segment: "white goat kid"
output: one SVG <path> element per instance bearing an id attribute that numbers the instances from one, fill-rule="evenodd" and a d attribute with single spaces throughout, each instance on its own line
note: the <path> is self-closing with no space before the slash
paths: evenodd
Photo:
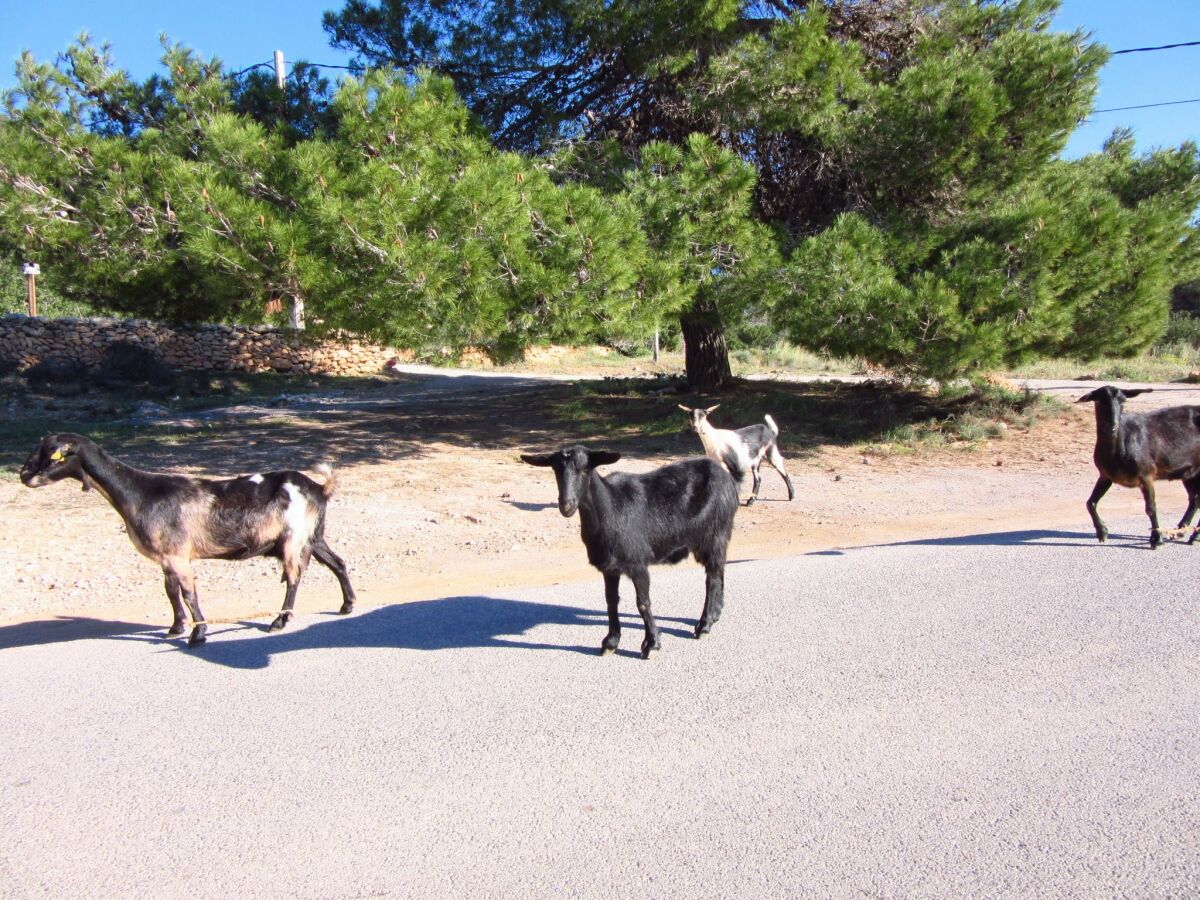
<path id="1" fill-rule="evenodd" d="M 680 404 L 679 408 L 689 414 L 692 427 L 702 442 L 706 456 L 723 464 L 726 454 L 732 453 L 737 457 L 743 472 L 750 472 L 753 479 L 752 491 L 746 505 L 752 505 L 757 498 L 761 482 L 760 467 L 764 459 L 781 474 L 786 484 L 789 502 L 795 498 L 795 491 L 792 481 L 785 468 L 785 463 L 777 445 L 779 429 L 772 417 L 768 414 L 764 416 L 766 425 L 754 425 L 735 430 L 716 429 L 708 420 L 708 415 L 718 408 L 719 404 L 706 408 L 690 408 Z"/>

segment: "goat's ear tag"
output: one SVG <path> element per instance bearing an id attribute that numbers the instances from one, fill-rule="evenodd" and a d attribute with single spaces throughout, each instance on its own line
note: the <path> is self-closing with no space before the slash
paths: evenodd
<path id="1" fill-rule="evenodd" d="M 57 462 L 63 461 L 66 458 L 61 450 L 55 450 L 51 455 L 51 460 Z"/>

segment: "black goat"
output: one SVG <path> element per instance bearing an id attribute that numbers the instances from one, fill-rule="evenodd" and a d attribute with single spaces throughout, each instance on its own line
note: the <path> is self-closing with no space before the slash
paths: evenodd
<path id="1" fill-rule="evenodd" d="M 594 469 L 619 461 L 620 453 L 573 446 L 546 455 L 522 454 L 522 461 L 535 466 L 552 467 L 558 484 L 560 514 L 569 518 L 578 508 L 588 561 L 604 575 L 609 631 L 600 648 L 603 655 L 617 650 L 621 629 L 618 611 L 620 575 L 626 574 L 634 584 L 637 607 L 644 621 L 645 634 L 641 649 L 643 659 L 661 647 L 659 630 L 651 612 L 648 565 L 656 563 L 678 563 L 691 552 L 706 570 L 706 601 L 695 631 L 696 638 L 708 633 L 720 616 L 723 605 L 724 567 L 735 514 L 739 504 L 735 480 L 721 464 L 706 458 L 689 459 L 642 474 L 615 473 L 604 478 Z M 744 475 L 735 456 L 725 462 L 738 478 Z"/>
<path id="2" fill-rule="evenodd" d="M 272 632 L 284 628 L 291 616 L 299 583 L 312 555 L 335 574 L 343 594 L 342 614 L 350 612 L 356 599 L 345 564 L 328 546 L 324 538 L 325 510 L 336 483 L 331 467 L 323 467 L 325 482 L 320 485 L 298 471 L 287 470 L 225 480 L 213 480 L 141 471 L 115 460 L 85 436 L 67 433 L 47 435 L 21 468 L 20 477 L 25 486 L 40 487 L 69 477 L 81 481 L 85 491 L 95 487 L 121 515 L 134 548 L 162 567 L 174 618 L 169 635 L 183 634 L 187 622 L 183 601 L 187 603 L 194 625 L 188 644 L 197 646 L 206 640 L 207 627 L 199 606 L 191 562 L 200 558 L 239 560 L 263 555 L 280 559 L 287 587 L 282 611 L 269 627 Z"/>
<path id="3" fill-rule="evenodd" d="M 1140 487 L 1151 526 L 1150 543 L 1152 549 L 1161 545 L 1162 537 L 1157 516 L 1154 484 L 1155 480 L 1181 480 L 1188 494 L 1188 507 L 1177 528 L 1184 528 L 1190 525 L 1200 502 L 1200 406 L 1176 406 L 1144 414 L 1127 414 L 1122 411 L 1124 401 L 1153 389 L 1120 389 L 1107 384 L 1083 396 L 1077 402 L 1093 402 L 1095 406 L 1097 437 L 1093 458 L 1100 475 L 1086 505 L 1100 542 L 1106 541 L 1109 532 L 1098 515 L 1097 504 L 1113 483 L 1128 487 Z M 1189 542 L 1194 542 L 1198 533 L 1194 529 Z"/>

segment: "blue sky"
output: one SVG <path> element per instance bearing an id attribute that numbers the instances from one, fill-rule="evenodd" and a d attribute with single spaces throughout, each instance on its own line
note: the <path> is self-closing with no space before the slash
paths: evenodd
<path id="1" fill-rule="evenodd" d="M 184 4 L 154 0 L 64 0 L 31 4 L 0 0 L 0 88 L 13 85 L 12 65 L 24 48 L 49 61 L 83 29 L 112 44 L 116 63 L 141 79 L 158 70 L 160 32 L 209 56 L 218 56 L 231 70 L 270 60 L 275 49 L 282 49 L 287 59 L 344 65 L 349 55 L 332 49 L 320 24 L 323 11 L 342 8 L 341 0 L 210 0 Z M 1200 40 L 1200 0 L 1064 0 L 1055 25 L 1062 30 L 1083 29 L 1113 49 Z M 1097 109 L 1200 98 L 1200 46 L 1155 52 L 1115 55 L 1103 71 Z M 1097 114 L 1071 137 L 1065 155 L 1073 157 L 1097 150 L 1115 126 L 1133 127 L 1139 150 L 1200 139 L 1200 103 Z"/>

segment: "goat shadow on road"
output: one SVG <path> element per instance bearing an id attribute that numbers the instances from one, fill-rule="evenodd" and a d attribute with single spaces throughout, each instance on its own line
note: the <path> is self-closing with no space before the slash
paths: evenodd
<path id="1" fill-rule="evenodd" d="M 147 637 L 164 634 L 166 627 L 140 623 L 72 616 L 57 616 L 53 618 L 17 623 L 0 627 L 0 650 L 92 639 L 110 639 L 140 636 Z"/>
<path id="2" fill-rule="evenodd" d="M 240 669 L 267 668 L 273 656 L 298 651 L 343 648 L 381 648 L 429 651 L 480 648 L 559 651 L 595 655 L 607 630 L 607 614 L 600 610 L 480 596 L 460 596 L 388 605 L 346 617 L 328 613 L 318 615 L 316 622 L 275 634 L 267 634 L 267 623 L 246 621 L 235 624 L 210 627 L 208 642 L 199 648 L 188 648 L 185 639 L 165 638 L 165 626 L 69 617 L 0 627 L 0 649 L 91 639 L 129 640 L 157 644 L 172 652 L 185 652 L 210 663 Z M 595 643 L 587 645 L 556 644 L 523 639 L 523 635 L 540 625 L 582 626 Z M 621 615 L 624 647 L 617 655 L 636 658 L 643 631 L 641 617 L 632 611 Z M 692 639 L 692 620 L 656 616 L 662 635 Z M 231 633 L 249 630 L 261 632 L 258 636 L 230 640 Z M 668 623 L 683 624 L 687 629 L 671 627 Z"/>
<path id="3" fill-rule="evenodd" d="M 974 534 L 935 538 L 926 538 L 866 545 L 856 547 L 814 551 L 804 555 L 811 556 L 843 556 L 855 550 L 885 547 L 928 546 L 945 547 L 989 547 L 1012 546 L 1069 547 L 1100 546 L 1093 532 L 1074 532 L 1055 530 L 1032 529 Z M 1149 534 L 1110 533 L 1105 547 L 1127 550 L 1149 549 Z"/>

